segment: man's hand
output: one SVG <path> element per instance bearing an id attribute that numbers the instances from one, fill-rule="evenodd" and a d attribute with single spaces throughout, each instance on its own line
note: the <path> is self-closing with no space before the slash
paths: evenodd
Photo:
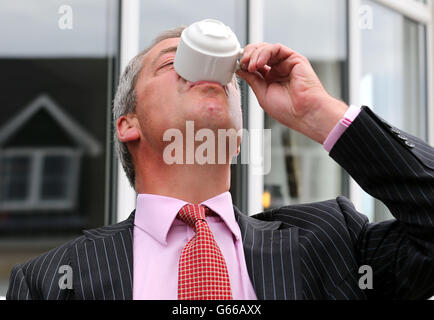
<path id="1" fill-rule="evenodd" d="M 306 58 L 294 51 L 280 44 L 257 43 L 259 44 L 250 44 L 245 47 L 243 56 L 240 61 L 241 69 L 236 73 L 251 86 L 261 106 L 270 116 L 284 125 L 301 133 L 322 144 L 330 132 L 348 108 L 346 104 L 330 96 L 326 91 Z"/>

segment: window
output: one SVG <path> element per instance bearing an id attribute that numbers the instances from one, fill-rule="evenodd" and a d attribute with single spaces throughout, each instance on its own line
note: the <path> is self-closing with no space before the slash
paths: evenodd
<path id="1" fill-rule="evenodd" d="M 213 18 L 221 21 L 230 27 L 237 35 L 242 45 L 245 45 L 246 13 L 246 2 L 242 0 L 240 1 L 225 0 L 212 2 L 208 1 L 184 0 L 181 6 L 177 0 L 162 0 L 155 2 L 141 2 L 140 12 L 140 47 L 143 48 L 149 45 L 152 39 L 162 31 L 182 25 L 187 26 L 197 21 L 209 18 Z"/>
<path id="2" fill-rule="evenodd" d="M 75 0 L 66 1 L 61 0 L 41 1 L 0 1 L 0 67 L 1 71 L 0 84 L 2 91 L 0 98 L 1 111 L 0 116 L 0 296 L 5 296 L 11 268 L 16 264 L 24 262 L 81 234 L 81 230 L 103 225 L 111 204 L 111 158 L 110 143 L 112 139 L 111 122 L 111 104 L 116 76 L 118 38 L 118 0 L 97 0 L 93 1 Z"/>
<path id="3" fill-rule="evenodd" d="M 76 175 L 76 170 L 73 170 L 74 165 L 76 164 L 75 157 L 71 157 L 62 155 L 50 155 L 45 157 L 43 162 L 42 175 L 42 183 L 40 197 L 42 201 L 53 201 L 64 200 L 71 202 L 69 194 L 70 194 L 69 189 L 74 189 L 70 187 L 73 183 L 73 179 Z"/>
<path id="4" fill-rule="evenodd" d="M 1 174 L 0 198 L 2 202 L 7 201 L 9 202 L 14 201 L 24 201 L 28 198 L 29 192 L 30 169 L 31 159 L 25 156 L 2 156 L 0 159 L 0 176 Z"/>
<path id="5" fill-rule="evenodd" d="M 279 42 L 299 52 L 308 58 L 326 88 L 331 95 L 344 100 L 347 96 L 345 80 L 347 58 L 346 45 L 346 2 L 339 0 L 316 1 L 280 0 L 267 1 L 264 14 L 265 18 L 264 29 L 265 41 L 273 43 Z M 269 208 L 296 203 L 313 202 L 332 198 L 346 192 L 342 186 L 343 175 L 341 170 L 327 154 L 319 144 L 281 125 L 265 114 L 265 128 L 272 128 L 272 145 L 271 172 L 264 177 L 264 207 Z"/>
<path id="6" fill-rule="evenodd" d="M 373 18 L 373 24 L 371 28 L 363 28 L 362 33 L 362 58 L 361 103 L 368 105 L 378 114 L 396 126 L 407 132 L 426 140 L 427 136 L 427 128 L 426 73 L 426 68 L 425 26 L 407 18 L 401 14 L 371 1 L 366 0 L 362 3 L 372 8 Z"/>
<path id="7" fill-rule="evenodd" d="M 403 14 L 369 0 L 364 0 L 361 4 L 370 9 L 372 25 L 361 29 L 361 72 L 360 94 L 361 104 L 367 105 L 383 118 L 395 126 L 427 142 L 428 132 L 427 68 L 426 26 L 408 18 Z M 393 218 L 384 204 L 363 192 L 362 199 L 362 207 L 361 211 L 371 217 L 376 221 L 380 221 Z"/>
<path id="8" fill-rule="evenodd" d="M 1 159 L 0 182 L 1 180 L 0 208 L 3 210 L 13 211 L 28 210 L 54 210 L 58 213 L 60 209 L 72 209 L 76 204 L 75 196 L 78 190 L 78 182 L 79 162 L 80 152 L 69 149 L 9 149 L 2 154 Z"/>

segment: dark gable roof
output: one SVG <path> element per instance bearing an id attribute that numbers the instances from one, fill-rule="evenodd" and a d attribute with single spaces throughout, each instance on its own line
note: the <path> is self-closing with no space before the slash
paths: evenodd
<path id="1" fill-rule="evenodd" d="M 95 156 L 99 155 L 102 151 L 101 144 L 67 114 L 63 110 L 52 98 L 45 94 L 41 94 L 31 101 L 28 105 L 23 108 L 21 112 L 7 122 L 0 130 L 0 148 L 6 146 L 12 145 L 27 146 L 40 146 L 44 145 L 59 146 L 67 146 L 74 145 L 83 149 L 85 153 Z"/>

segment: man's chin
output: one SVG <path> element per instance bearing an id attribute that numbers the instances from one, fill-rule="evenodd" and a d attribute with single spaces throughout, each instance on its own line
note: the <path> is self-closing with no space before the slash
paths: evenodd
<path id="1" fill-rule="evenodd" d="M 200 111 L 194 116 L 195 121 L 198 127 L 208 128 L 213 129 L 220 129 L 218 128 L 224 129 L 228 128 L 233 127 L 233 122 L 227 109 L 218 105 L 211 105 L 209 104 L 203 107 L 202 107 Z"/>

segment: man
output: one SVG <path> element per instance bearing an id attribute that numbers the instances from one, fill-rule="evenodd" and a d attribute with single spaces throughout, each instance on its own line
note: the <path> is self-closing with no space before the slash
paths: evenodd
<path id="1" fill-rule="evenodd" d="M 418 139 L 403 133 L 379 118 L 368 108 L 351 108 L 330 96 L 324 89 L 307 59 L 283 45 L 263 43 L 247 45 L 240 61 L 242 69 L 236 73 L 251 86 L 262 108 L 280 123 L 324 145 L 332 157 L 369 193 L 386 204 L 397 219 L 371 225 L 365 216 L 358 213 L 348 199 L 343 197 L 318 203 L 288 206 L 261 213 L 251 217 L 244 215 L 233 205 L 229 192 L 230 162 L 222 164 L 167 164 L 163 153 L 171 142 L 163 138 L 168 129 L 176 129 L 186 136 L 186 121 L 194 121 L 194 130 L 208 129 L 215 133 L 220 129 L 238 129 L 242 128 L 240 98 L 236 80 L 226 86 L 208 82 L 191 83 L 180 77 L 172 67 L 181 29 L 167 31 L 156 39 L 153 45 L 132 60 L 121 78 L 114 105 L 117 133 L 117 150 L 128 177 L 138 194 L 136 209 L 126 221 L 110 226 L 84 231 L 84 235 L 60 247 L 13 268 L 7 298 L 12 299 L 276 299 L 365 299 L 369 298 L 424 299 L 434 295 L 434 149 Z M 360 279 L 359 267 L 368 272 L 366 280 Z M 205 244 L 208 248 L 205 257 L 199 248 Z M 197 280 L 199 289 L 191 284 L 191 276 Z M 370 269 L 373 275 L 372 282 L 368 278 Z M 201 269 L 204 263 L 211 271 Z"/>

